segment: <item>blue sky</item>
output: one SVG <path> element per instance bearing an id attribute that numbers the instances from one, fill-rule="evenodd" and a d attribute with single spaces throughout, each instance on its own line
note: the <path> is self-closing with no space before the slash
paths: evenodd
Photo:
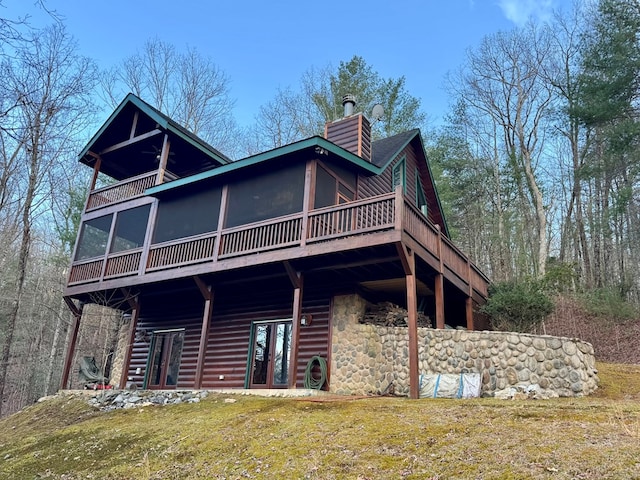
<path id="1" fill-rule="evenodd" d="M 210 57 L 230 79 L 232 96 L 236 99 L 235 117 L 240 125 L 250 125 L 260 106 L 272 99 L 278 87 L 296 87 L 303 72 L 313 67 L 323 67 L 330 63 L 335 66 L 359 54 L 384 77 L 405 77 L 408 92 L 421 99 L 422 107 L 435 124 L 447 113 L 448 101 L 442 87 L 445 74 L 462 64 L 466 49 L 476 47 L 485 35 L 521 24 L 530 16 L 545 19 L 554 8 L 569 9 L 571 0 L 421 0 L 370 1 L 329 0 L 310 2 L 303 0 L 242 1 L 188 0 L 111 0 L 107 1 L 47 0 L 47 5 L 63 16 L 67 27 L 77 40 L 82 54 L 94 58 L 101 67 L 110 67 L 140 49 L 146 40 L 155 36 L 180 48 L 189 46 Z M 5 0 L 0 16 L 12 18 L 27 11 L 33 0 Z M 31 21 L 36 25 L 42 24 L 42 16 L 35 12 Z"/>

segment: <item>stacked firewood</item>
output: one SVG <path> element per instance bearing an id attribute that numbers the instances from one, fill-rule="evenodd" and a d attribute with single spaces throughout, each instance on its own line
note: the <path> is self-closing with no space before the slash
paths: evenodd
<path id="1" fill-rule="evenodd" d="M 361 323 L 372 324 L 389 327 L 396 326 L 407 326 L 407 319 L 408 315 L 407 310 L 390 302 L 381 302 L 375 305 L 369 304 Z M 418 312 L 417 322 L 419 327 L 431 327 L 431 321 L 429 317 L 422 312 Z"/>

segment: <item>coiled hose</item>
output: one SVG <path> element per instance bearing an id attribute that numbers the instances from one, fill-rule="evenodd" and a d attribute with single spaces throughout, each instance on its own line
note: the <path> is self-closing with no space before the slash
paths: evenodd
<path id="1" fill-rule="evenodd" d="M 326 361 L 323 357 L 315 356 L 311 358 L 306 367 L 304 379 L 304 388 L 309 389 L 313 389 L 320 390 L 325 383 L 327 378 L 327 365 Z M 316 363 L 319 367 L 320 371 L 320 378 L 314 378 L 312 371 Z"/>

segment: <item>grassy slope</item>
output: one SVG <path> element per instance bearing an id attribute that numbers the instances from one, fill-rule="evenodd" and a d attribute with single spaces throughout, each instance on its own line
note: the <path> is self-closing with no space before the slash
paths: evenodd
<path id="1" fill-rule="evenodd" d="M 224 402 L 227 397 L 213 396 L 198 404 L 142 408 L 105 413 L 95 412 L 81 400 L 61 397 L 32 406 L 17 414 L 0 421 L 0 479 L 56 478 L 61 479 L 279 478 L 360 479 L 397 478 L 432 479 L 511 479 L 538 478 L 569 479 L 640 478 L 640 366 L 599 364 L 602 387 L 594 397 L 545 401 L 453 400 L 378 398 L 324 401 L 234 396 L 235 403 Z"/>

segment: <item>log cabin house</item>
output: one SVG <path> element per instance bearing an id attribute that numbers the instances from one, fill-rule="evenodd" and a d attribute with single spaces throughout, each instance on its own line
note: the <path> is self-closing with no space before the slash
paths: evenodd
<path id="1" fill-rule="evenodd" d="M 63 297 L 75 316 L 61 387 L 66 389 L 84 304 L 95 303 L 120 309 L 130 318 L 120 389 L 130 380 L 146 389 L 301 388 L 307 363 L 316 356 L 329 360 L 332 352 L 332 300 L 337 295 L 357 293 L 371 303 L 391 301 L 408 309 L 410 397 L 418 397 L 417 316 L 419 310 L 429 316 L 437 328 L 453 327 L 478 328 L 477 307 L 486 300 L 488 279 L 450 240 L 419 130 L 414 130 L 372 142 L 370 124 L 362 113 L 353 114 L 354 99 L 345 97 L 345 117 L 326 126 L 324 137 L 316 136 L 246 158 L 233 161 L 137 97 L 129 93 L 80 154 L 78 160 L 94 170 Z M 110 179 L 104 187 L 96 188 L 99 176 Z M 323 387 L 330 391 L 331 371 Z"/>

